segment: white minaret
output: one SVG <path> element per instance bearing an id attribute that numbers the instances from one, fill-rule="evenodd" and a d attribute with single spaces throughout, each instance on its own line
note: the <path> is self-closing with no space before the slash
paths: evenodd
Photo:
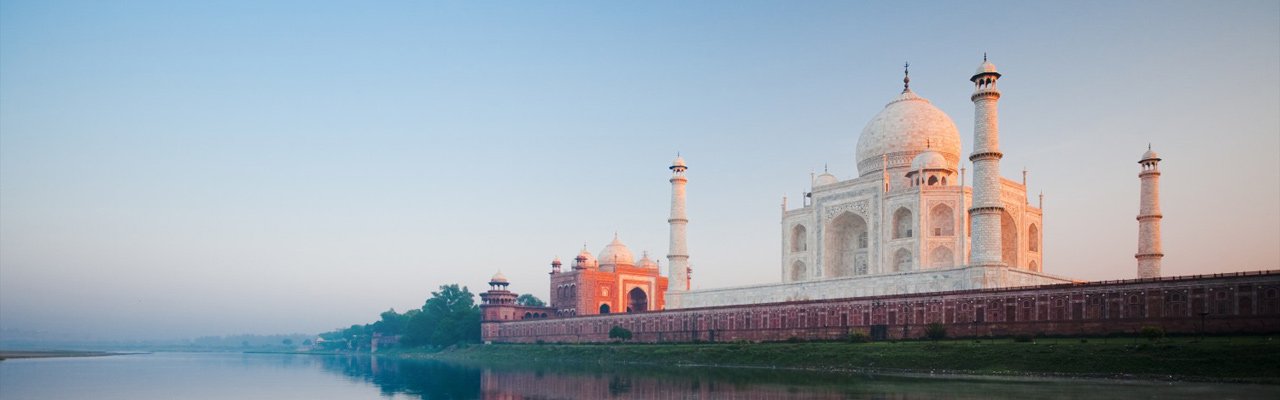
<path id="1" fill-rule="evenodd" d="M 686 242 L 686 228 L 688 221 L 685 203 L 685 189 L 687 181 L 685 174 L 687 167 L 683 159 L 678 157 L 669 168 L 673 171 L 673 175 L 670 181 L 672 185 L 671 212 L 668 221 L 670 225 L 670 242 L 668 258 L 669 262 L 668 285 L 668 291 L 673 292 L 688 291 L 690 283 L 689 279 L 688 254 Z"/>
<path id="2" fill-rule="evenodd" d="M 987 62 L 984 54 L 984 61 L 978 68 L 976 74 L 971 77 L 971 81 L 975 83 L 975 91 L 970 97 L 975 105 L 974 150 L 970 157 L 973 167 L 973 204 L 969 210 L 971 217 L 971 265 L 999 266 L 1003 264 L 1001 229 L 1001 215 L 1003 211 L 999 165 L 1002 154 L 999 148 L 997 106 L 1000 93 L 996 87 L 996 82 L 1001 75 L 991 63 Z"/>
<path id="3" fill-rule="evenodd" d="M 1162 217 L 1159 206 L 1159 178 L 1161 174 L 1157 167 L 1160 158 L 1150 147 L 1139 162 L 1142 167 L 1139 177 L 1141 181 L 1141 189 L 1140 210 L 1137 218 L 1139 225 L 1138 251 L 1135 255 L 1138 262 L 1137 278 L 1153 278 L 1161 276 L 1161 260 L 1163 256 L 1161 243 L 1160 224 Z"/>

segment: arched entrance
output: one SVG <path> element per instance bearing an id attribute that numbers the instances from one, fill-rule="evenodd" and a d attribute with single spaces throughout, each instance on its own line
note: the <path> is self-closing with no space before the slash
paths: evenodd
<path id="1" fill-rule="evenodd" d="M 638 312 L 647 310 L 647 294 L 640 288 L 633 288 L 629 293 L 629 299 L 628 312 Z"/>
<path id="2" fill-rule="evenodd" d="M 825 234 L 825 252 L 822 275 L 829 278 L 866 274 L 865 266 L 858 262 L 860 256 L 865 259 L 867 244 L 866 239 L 868 230 L 865 220 L 861 217 L 850 212 L 844 212 L 832 220 Z"/>
<path id="3" fill-rule="evenodd" d="M 610 312 L 610 306 L 607 304 L 602 304 L 599 308 L 599 314 L 609 314 Z"/>

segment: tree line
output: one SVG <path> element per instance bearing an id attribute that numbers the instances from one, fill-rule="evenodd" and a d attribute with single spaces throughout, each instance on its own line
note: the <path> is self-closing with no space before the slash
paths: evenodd
<path id="1" fill-rule="evenodd" d="M 475 295 L 470 292 L 467 287 L 456 284 L 439 286 L 439 291 L 433 291 L 422 307 L 401 313 L 396 312 L 393 308 L 380 314 L 380 320 L 369 324 L 357 325 L 320 334 L 320 337 L 328 341 L 345 340 L 349 343 L 367 342 L 375 333 L 384 336 L 400 336 L 399 345 L 405 347 L 438 346 L 442 347 L 464 342 L 478 342 L 480 338 L 480 310 L 475 301 Z M 544 306 L 543 302 L 535 296 L 524 294 L 517 299 L 518 304 L 534 306 Z"/>

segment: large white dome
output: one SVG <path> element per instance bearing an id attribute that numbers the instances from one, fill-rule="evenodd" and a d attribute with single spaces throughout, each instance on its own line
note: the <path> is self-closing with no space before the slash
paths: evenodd
<path id="1" fill-rule="evenodd" d="M 857 156 L 859 175 L 863 176 L 881 172 L 884 155 L 888 156 L 887 165 L 890 170 L 908 168 L 916 155 L 930 148 L 942 155 L 950 165 L 958 165 L 960 160 L 961 144 L 958 130 L 951 119 L 927 100 L 907 90 L 890 103 L 868 123 L 862 132 L 857 145 Z"/>

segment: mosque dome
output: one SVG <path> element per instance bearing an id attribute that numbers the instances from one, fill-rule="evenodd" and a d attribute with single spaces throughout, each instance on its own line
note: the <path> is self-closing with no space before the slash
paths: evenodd
<path id="1" fill-rule="evenodd" d="M 638 267 L 655 269 L 659 268 L 658 264 L 654 260 L 650 259 L 646 251 L 642 258 L 637 264 Z"/>
<path id="2" fill-rule="evenodd" d="M 584 268 L 596 266 L 596 260 L 589 251 L 584 248 L 575 258 L 575 267 L 580 266 Z"/>
<path id="3" fill-rule="evenodd" d="M 627 247 L 615 236 L 615 239 L 605 247 L 600 254 L 599 258 L 601 266 L 610 267 L 621 265 L 629 266 L 634 265 L 634 257 Z"/>
<path id="4" fill-rule="evenodd" d="M 891 102 L 869 122 L 862 132 L 857 145 L 857 157 L 860 176 L 881 172 L 885 162 L 883 157 L 887 155 L 887 166 L 891 169 L 908 167 L 916 155 L 930 149 L 944 157 L 948 165 L 956 165 L 960 162 L 961 146 L 960 135 L 953 121 L 948 116 L 925 99 L 905 89 L 896 99 Z"/>
<path id="5" fill-rule="evenodd" d="M 505 275 L 499 271 L 493 275 L 490 281 L 490 283 L 508 283 L 508 281 Z"/>
<path id="6" fill-rule="evenodd" d="M 910 169 L 914 171 L 919 170 L 954 170 L 954 164 L 948 163 L 944 156 L 931 149 L 927 150 L 917 155 L 912 162 Z"/>
<path id="7" fill-rule="evenodd" d="M 816 178 L 815 186 L 820 186 L 838 183 L 839 181 L 837 177 L 829 173 L 824 172 Z"/>

